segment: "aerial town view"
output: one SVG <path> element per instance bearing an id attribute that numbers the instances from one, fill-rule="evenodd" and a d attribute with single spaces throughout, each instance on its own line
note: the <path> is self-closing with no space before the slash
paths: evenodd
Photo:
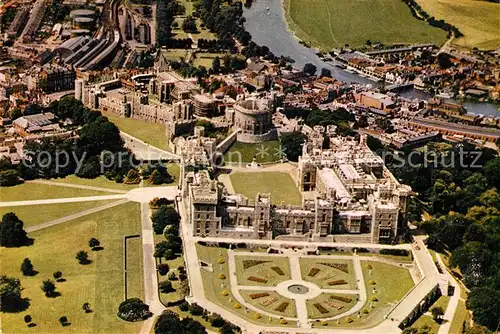
<path id="1" fill-rule="evenodd" d="M 500 332 L 500 0 L 0 0 L 0 333 L 210 334 L 364 334 L 492 334 Z"/>

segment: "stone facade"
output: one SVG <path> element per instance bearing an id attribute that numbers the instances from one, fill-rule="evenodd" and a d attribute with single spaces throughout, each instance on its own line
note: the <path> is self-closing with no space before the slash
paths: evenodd
<path id="1" fill-rule="evenodd" d="M 277 138 L 277 132 L 272 121 L 272 101 L 268 99 L 259 99 L 251 97 L 251 98 L 242 100 L 234 105 L 234 112 L 233 129 L 240 129 L 237 140 L 241 142 L 253 143 L 257 143 L 272 140 Z"/>

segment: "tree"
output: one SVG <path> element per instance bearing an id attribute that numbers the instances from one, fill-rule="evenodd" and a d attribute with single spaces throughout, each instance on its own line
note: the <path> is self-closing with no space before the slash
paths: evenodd
<path id="1" fill-rule="evenodd" d="M 19 177 L 19 173 L 16 170 L 12 169 L 8 169 L 10 170 L 0 171 L 0 186 L 12 186 L 17 184 L 20 183 Z"/>
<path id="2" fill-rule="evenodd" d="M 169 310 L 165 310 L 159 317 L 155 325 L 155 334 L 176 334 L 180 333 L 199 334 L 203 334 L 207 333 L 205 328 L 198 322 L 188 317 L 180 320 L 179 315 Z"/>
<path id="3" fill-rule="evenodd" d="M 324 68 L 321 69 L 321 75 L 319 76 L 323 77 L 327 77 L 332 78 L 332 74 L 330 69 Z"/>
<path id="4" fill-rule="evenodd" d="M 168 264 L 166 263 L 161 263 L 163 264 L 159 264 L 157 268 L 160 275 L 162 276 L 166 275 L 169 271 L 170 269 Z"/>
<path id="5" fill-rule="evenodd" d="M 496 274 L 496 283 L 494 277 L 492 280 L 493 282 L 484 286 L 472 288 L 466 303 L 468 309 L 472 311 L 474 315 L 474 321 L 479 324 L 487 327 L 493 331 L 497 328 L 499 316 L 500 304 L 500 282 L 498 279 L 500 275 Z"/>
<path id="6" fill-rule="evenodd" d="M 167 225 L 173 225 L 178 227 L 180 220 L 180 216 L 173 207 L 169 206 L 161 206 L 151 217 L 153 224 L 153 228 L 156 234 L 162 234 L 164 230 Z"/>
<path id="7" fill-rule="evenodd" d="M 75 257 L 79 262 L 79 264 L 85 265 L 90 263 L 91 262 L 88 258 L 88 254 L 86 251 L 82 250 L 78 252 L 77 253 Z"/>
<path id="8" fill-rule="evenodd" d="M 189 14 L 184 20 L 182 24 L 182 27 L 183 31 L 190 33 L 194 33 L 197 32 L 197 27 L 195 19 L 191 16 Z"/>
<path id="9" fill-rule="evenodd" d="M 452 66 L 453 64 L 450 59 L 452 57 L 448 54 L 444 53 L 439 53 L 437 59 L 439 65 L 442 69 L 446 69 Z"/>
<path id="10" fill-rule="evenodd" d="M 154 170 L 148 179 L 148 184 L 157 185 L 162 184 L 163 182 L 163 178 L 158 170 Z"/>
<path id="11" fill-rule="evenodd" d="M 211 66 L 212 73 L 217 74 L 219 74 L 220 73 L 221 65 L 220 59 L 217 55 L 212 62 L 212 68 Z"/>
<path id="12" fill-rule="evenodd" d="M 131 298 L 122 302 L 119 307 L 118 312 L 118 316 L 124 320 L 129 321 L 140 321 L 148 318 L 153 314 L 149 310 L 149 306 L 142 301 L 141 299 L 137 298 Z"/>
<path id="13" fill-rule="evenodd" d="M 69 325 L 68 320 L 69 319 L 65 316 L 61 316 L 59 319 L 60 324 L 63 326 L 67 326 Z"/>
<path id="14" fill-rule="evenodd" d="M 86 312 L 84 313 L 91 313 L 92 311 L 90 303 L 86 302 L 82 305 L 82 309 Z"/>
<path id="15" fill-rule="evenodd" d="M 486 178 L 488 183 L 491 187 L 495 187 L 500 190 L 500 158 L 496 158 L 487 162 L 484 168 L 484 174 Z"/>
<path id="16" fill-rule="evenodd" d="M 28 241 L 27 234 L 23 228 L 23 222 L 17 217 L 15 213 L 10 212 L 4 215 L 1 222 L 0 227 L 0 246 L 9 247 L 18 247 L 24 245 Z"/>
<path id="17" fill-rule="evenodd" d="M 315 75 L 316 71 L 317 71 L 317 67 L 314 65 L 310 63 L 306 63 L 303 68 L 303 72 L 309 75 Z"/>
<path id="18" fill-rule="evenodd" d="M 444 315 L 444 311 L 442 307 L 438 306 L 431 308 L 431 310 L 430 310 L 433 317 L 433 320 L 437 322 L 441 319 L 439 318 Z"/>
<path id="19" fill-rule="evenodd" d="M 56 281 L 57 281 L 62 277 L 63 273 L 61 271 L 57 271 L 53 273 L 53 276 Z"/>
<path id="20" fill-rule="evenodd" d="M 298 161 L 298 157 L 302 155 L 302 145 L 306 142 L 306 137 L 303 133 L 296 131 L 298 132 L 284 133 L 281 137 L 281 144 L 286 155 L 289 160 L 294 161 Z"/>
<path id="21" fill-rule="evenodd" d="M 25 323 L 30 323 L 32 322 L 32 318 L 31 315 L 25 315 L 24 318 Z"/>
<path id="22" fill-rule="evenodd" d="M 26 276 L 31 276 L 35 275 L 36 271 L 35 273 L 34 267 L 30 259 L 29 258 L 25 258 L 22 263 L 21 268 L 21 272 Z"/>
<path id="23" fill-rule="evenodd" d="M 200 306 L 196 303 L 194 303 L 190 305 L 189 311 L 192 315 L 197 316 L 198 316 L 202 315 L 204 311 L 203 307 Z"/>
<path id="24" fill-rule="evenodd" d="M 41 290 L 45 293 L 46 297 L 56 297 L 57 295 L 56 290 L 56 286 L 52 280 L 48 279 L 43 281 L 41 286 Z"/>
<path id="25" fill-rule="evenodd" d="M 133 168 L 129 170 L 124 180 L 124 183 L 127 184 L 136 184 L 140 183 L 140 176 L 137 170 Z"/>
<path id="26" fill-rule="evenodd" d="M 4 312 L 13 312 L 21 309 L 23 301 L 21 297 L 22 286 L 19 279 L 14 277 L 10 277 L 3 275 L 0 278 L 0 298 L 1 302 L 0 305 L 0 309 Z"/>
<path id="27" fill-rule="evenodd" d="M 171 281 L 166 280 L 159 283 L 159 290 L 163 293 L 168 293 L 174 291 L 173 286 Z"/>
<path id="28" fill-rule="evenodd" d="M 88 243 L 89 247 L 91 247 L 92 250 L 95 250 L 100 247 L 100 241 L 94 237 L 90 239 Z"/>
<path id="29" fill-rule="evenodd" d="M 189 284 L 187 280 L 187 279 L 185 280 L 181 280 L 178 287 L 177 291 L 182 297 L 186 297 L 189 293 L 190 291 Z"/>
<path id="30" fill-rule="evenodd" d="M 176 275 L 174 271 L 173 271 L 169 273 L 167 277 L 169 281 L 172 281 L 177 280 L 177 279 Z"/>

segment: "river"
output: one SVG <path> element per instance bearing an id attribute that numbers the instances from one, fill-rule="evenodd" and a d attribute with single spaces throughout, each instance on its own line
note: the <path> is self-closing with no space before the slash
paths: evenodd
<path id="1" fill-rule="evenodd" d="M 259 45 L 268 47 L 277 56 L 288 56 L 295 60 L 294 67 L 301 68 L 307 63 L 311 63 L 315 65 L 319 71 L 323 68 L 330 69 L 335 79 L 349 83 L 353 83 L 370 84 L 375 87 L 381 84 L 355 74 L 346 72 L 328 63 L 321 60 L 316 54 L 314 49 L 303 46 L 288 29 L 288 25 L 285 18 L 285 14 L 281 0 L 254 0 L 250 9 L 244 9 L 244 17 L 247 19 L 244 25 L 246 30 L 252 35 L 252 40 Z M 468 111 L 472 113 L 500 117 L 500 112 L 497 105 L 486 103 L 463 103 Z M 413 89 L 411 89 L 400 93 L 401 96 L 408 98 L 429 99 L 429 94 Z"/>

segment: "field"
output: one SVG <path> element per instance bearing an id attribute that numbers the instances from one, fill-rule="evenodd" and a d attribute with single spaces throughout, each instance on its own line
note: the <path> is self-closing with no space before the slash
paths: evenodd
<path id="1" fill-rule="evenodd" d="M 310 319 L 326 318 L 331 317 L 346 312 L 353 307 L 357 303 L 358 297 L 357 295 L 343 295 L 337 294 L 323 293 L 315 298 L 307 300 L 307 305 L 308 315 Z M 331 296 L 339 296 L 347 298 L 351 298 L 351 302 L 344 302 L 336 300 L 331 298 Z M 337 304 L 341 308 L 339 309 L 337 308 Z M 314 306 L 319 303 L 318 307 Z M 322 312 L 317 308 L 319 307 L 322 311 Z M 336 307 L 332 307 L 333 304 Z M 321 308 L 323 306 L 324 310 Z"/>
<path id="2" fill-rule="evenodd" d="M 140 224 L 139 205 L 135 203 L 127 203 L 120 206 L 29 234 L 34 240 L 34 245 L 18 248 L 2 248 L 1 272 L 7 275 L 19 277 L 23 287 L 22 296 L 29 299 L 30 307 L 21 313 L 2 313 L 2 329 L 4 333 L 42 332 L 47 333 L 72 332 L 79 333 L 138 333 L 142 323 L 130 323 L 120 320 L 116 315 L 117 309 L 124 296 L 123 265 L 123 236 L 140 233 Z M 142 253 L 140 247 L 128 255 L 129 274 L 129 280 L 139 287 L 129 289 L 129 297 L 141 297 L 142 277 L 141 265 Z M 55 298 L 46 298 L 40 288 L 41 281 L 52 277 L 52 273 L 58 270 L 62 271 L 65 281 L 56 283 L 57 290 L 61 295 Z M 22 276 L 18 269 L 25 256 L 30 258 L 38 275 L 29 277 Z M 89 265 L 80 265 L 74 257 L 78 250 L 87 250 L 92 261 Z M 92 236 L 100 239 L 103 249 L 99 251 L 90 251 L 87 243 Z M 28 313 L 37 325 L 35 329 L 27 327 L 23 319 Z M 71 325 L 64 327 L 60 325 L 58 320 L 62 315 L 67 316 Z M 93 311 L 87 314 L 81 309 L 84 302 L 89 302 Z"/>
<path id="3" fill-rule="evenodd" d="M 237 163 L 241 162 L 246 163 L 252 162 L 255 156 L 257 163 L 262 163 L 275 162 L 280 160 L 279 150 L 280 146 L 279 140 L 278 140 L 255 144 L 236 142 L 231 146 L 224 156 L 224 161 L 229 162 Z"/>
<path id="4" fill-rule="evenodd" d="M 249 199 L 254 200 L 257 193 L 271 193 L 271 201 L 276 204 L 283 202 L 287 204 L 300 205 L 302 200 L 301 195 L 293 180 L 289 174 L 281 172 L 250 172 L 246 173 L 238 173 L 230 174 L 230 179 L 236 193 L 238 193 L 248 197 Z"/>
<path id="5" fill-rule="evenodd" d="M 0 192 L 2 201 L 21 201 L 45 199 L 64 198 L 78 197 L 95 196 L 112 195 L 112 193 L 102 191 L 82 189 L 72 188 L 60 186 L 32 183 L 25 183 L 10 187 L 2 187 Z"/>
<path id="6" fill-rule="evenodd" d="M 446 32 L 438 28 L 432 27 L 425 22 L 418 20 L 412 16 L 409 7 L 400 0 L 351 1 L 347 0 L 284 0 L 286 15 L 290 29 L 303 41 L 326 51 L 343 46 L 347 44 L 352 47 L 361 47 L 366 46 L 366 41 L 381 42 L 385 44 L 402 43 L 433 43 L 440 46 L 446 39 Z"/>
<path id="7" fill-rule="evenodd" d="M 0 208 L 0 217 L 9 212 L 13 212 L 24 222 L 24 228 L 36 226 L 40 224 L 71 215 L 83 211 L 107 204 L 113 201 L 92 201 L 88 202 L 66 203 L 26 206 L 4 207 Z"/>
<path id="8" fill-rule="evenodd" d="M 101 113 L 108 118 L 112 122 L 122 131 L 145 142 L 146 143 L 158 148 L 165 150 L 169 150 L 168 145 L 168 141 L 165 134 L 165 126 L 161 124 L 153 123 L 135 119 L 123 118 L 108 112 Z"/>
<path id="9" fill-rule="evenodd" d="M 138 187 L 140 185 L 134 184 L 130 185 L 109 180 L 104 176 L 100 176 L 96 178 L 92 179 L 81 178 L 75 175 L 69 175 L 64 178 L 52 179 L 49 181 L 58 183 L 69 184 L 74 184 L 78 185 L 98 187 L 107 188 L 118 190 L 128 191 Z"/>
<path id="10" fill-rule="evenodd" d="M 266 257 L 259 256 L 255 257 L 249 256 L 238 256 L 235 258 L 236 264 L 236 274 L 239 285 L 275 286 L 279 283 L 291 279 L 289 260 L 284 257 Z M 251 277 L 265 280 L 268 282 L 257 282 L 247 279 Z M 282 270 L 279 273 L 272 269 L 274 267 L 277 271 Z"/>
<path id="11" fill-rule="evenodd" d="M 500 5 L 486 1 L 464 0 L 416 0 L 419 5 L 431 16 L 433 16 L 437 19 L 443 19 L 447 22 L 457 27 L 465 36 L 453 41 L 455 45 L 468 48 L 476 47 L 480 49 L 495 49 L 500 47 Z"/>
<path id="12" fill-rule="evenodd" d="M 301 258 L 300 262 L 302 279 L 317 285 L 321 288 L 342 289 L 356 289 L 356 285 L 353 266 L 351 260 L 324 259 L 308 258 Z M 325 264 L 334 264 L 347 265 L 348 274 L 342 271 L 331 267 Z M 343 280 L 348 284 L 336 285 L 329 285 L 328 283 L 337 280 Z"/>

